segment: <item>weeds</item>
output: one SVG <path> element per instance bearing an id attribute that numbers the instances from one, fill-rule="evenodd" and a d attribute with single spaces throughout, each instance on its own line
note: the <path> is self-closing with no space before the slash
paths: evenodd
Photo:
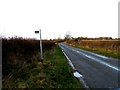
<path id="1" fill-rule="evenodd" d="M 72 75 L 70 72 L 70 69 L 64 56 L 61 50 L 60 49 L 54 42 L 50 41 L 43 41 L 44 60 L 41 62 L 39 50 L 39 41 L 35 40 L 30 40 L 18 39 L 14 38 L 16 39 L 6 40 L 8 39 L 3 39 L 3 76 L 2 78 L 3 88 L 77 88 L 82 87 L 79 83 Z"/>
<path id="2" fill-rule="evenodd" d="M 20 87 L 28 87 L 32 86 L 34 80 L 32 79 L 33 75 L 38 74 L 42 71 L 41 70 L 39 67 L 40 70 L 36 69 L 38 68 L 38 62 L 40 62 L 41 61 L 39 51 L 39 40 L 31 40 L 25 39 L 13 38 L 8 40 L 6 39 L 2 39 L 2 58 L 3 56 L 2 63 L 3 67 L 2 70 L 3 68 L 2 76 L 3 88 L 11 88 L 15 87 L 14 88 L 22 86 Z M 43 41 L 43 45 L 44 53 L 47 50 L 51 49 L 55 44 L 55 43 L 48 41 Z M 35 85 L 35 82 L 34 83 Z"/>

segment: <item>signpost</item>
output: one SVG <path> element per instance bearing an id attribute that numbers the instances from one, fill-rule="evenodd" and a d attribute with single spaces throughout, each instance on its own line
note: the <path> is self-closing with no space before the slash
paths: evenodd
<path id="1" fill-rule="evenodd" d="M 43 59 L 42 46 L 41 33 L 41 28 L 39 31 L 35 31 L 36 34 L 39 34 L 40 32 L 40 47 L 41 59 Z"/>

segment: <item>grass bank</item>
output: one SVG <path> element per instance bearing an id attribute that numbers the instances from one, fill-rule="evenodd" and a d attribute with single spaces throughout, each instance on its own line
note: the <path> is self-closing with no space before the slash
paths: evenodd
<path id="1" fill-rule="evenodd" d="M 3 40 L 3 61 L 2 59 L 3 66 L 2 84 L 2 88 L 80 88 L 82 87 L 77 79 L 75 79 L 70 71 L 70 68 L 68 64 L 67 63 L 66 59 L 63 54 L 59 47 L 53 43 L 48 41 L 47 41 L 43 43 L 44 59 L 42 63 L 42 60 L 40 58 L 39 47 L 39 43 L 35 40 L 25 40 L 17 39 L 13 39 L 11 40 Z"/>
<path id="2" fill-rule="evenodd" d="M 83 46 L 75 44 L 67 43 L 65 41 L 65 44 L 78 48 L 89 51 L 93 52 L 106 56 L 114 58 L 116 58 L 120 59 L 120 52 L 118 50 L 114 51 L 110 50 L 110 51 L 103 49 L 98 48 L 94 48 L 94 45 L 92 48 L 87 46 Z"/>

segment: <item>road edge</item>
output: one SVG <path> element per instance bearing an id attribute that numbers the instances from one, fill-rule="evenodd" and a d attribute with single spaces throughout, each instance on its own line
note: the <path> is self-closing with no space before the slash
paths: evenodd
<path id="1" fill-rule="evenodd" d="M 70 67 L 71 67 L 73 76 L 76 78 L 82 83 L 83 87 L 87 89 L 88 90 L 89 90 L 89 88 L 87 84 L 85 83 L 83 75 L 79 73 L 72 63 L 71 61 L 64 51 L 63 49 L 62 51 L 62 48 L 58 45 L 63 53 L 67 60 Z M 74 74 L 77 73 L 77 76 Z"/>

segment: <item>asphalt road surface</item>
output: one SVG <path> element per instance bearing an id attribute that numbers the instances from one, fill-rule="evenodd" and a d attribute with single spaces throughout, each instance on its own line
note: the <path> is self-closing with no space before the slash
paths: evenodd
<path id="1" fill-rule="evenodd" d="M 71 61 L 75 67 L 78 71 L 80 73 L 83 75 L 85 81 L 90 88 L 118 88 L 118 73 L 120 70 L 118 68 L 118 59 L 112 58 L 111 58 L 104 56 L 91 52 L 84 50 L 76 48 L 66 45 L 62 43 L 58 44 Z"/>

